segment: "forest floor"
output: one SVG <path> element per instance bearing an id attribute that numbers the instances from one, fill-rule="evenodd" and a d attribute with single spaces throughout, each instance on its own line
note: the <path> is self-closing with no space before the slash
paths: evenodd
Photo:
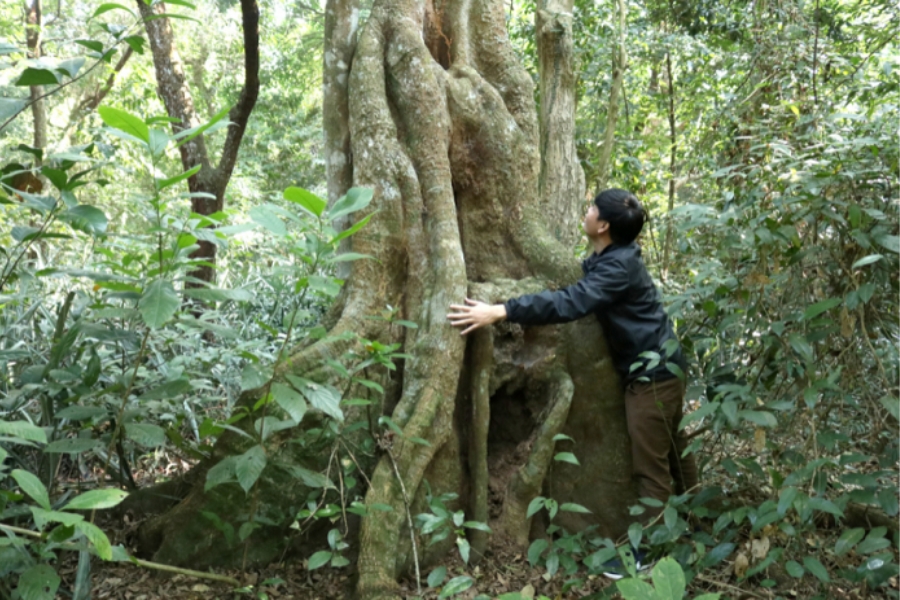
<path id="1" fill-rule="evenodd" d="M 257 600 L 277 599 L 324 600 L 351 598 L 355 581 L 350 570 L 325 567 L 309 572 L 303 559 L 288 559 L 258 570 L 217 572 L 239 581 L 243 587 L 236 590 L 228 584 L 184 575 L 160 572 L 125 563 L 93 561 L 91 600 L 193 600 L 246 598 Z M 620 598 L 614 591 L 614 582 L 600 575 L 591 575 L 581 572 L 571 578 L 560 572 L 548 579 L 545 569 L 532 567 L 522 552 L 494 544 L 478 565 L 465 565 L 455 552 L 442 564 L 447 570 L 447 579 L 466 574 L 475 580 L 474 586 L 452 598 L 463 600 L 472 600 L 480 594 L 495 598 L 503 594 L 518 592 L 522 599 L 545 596 L 553 600 L 574 599 L 594 600 Z M 689 588 L 689 597 L 709 592 L 719 592 L 722 599 L 741 600 L 782 598 L 786 600 L 821 598 L 840 600 L 896 598 L 900 595 L 900 577 L 891 578 L 889 589 L 865 590 L 836 578 L 826 585 L 809 576 L 799 580 L 788 577 L 777 564 L 765 576 L 778 582 L 774 587 L 764 588 L 759 585 L 759 577 L 740 582 L 734 577 L 733 555 L 715 570 L 708 570 L 693 580 Z M 145 457 L 134 473 L 139 485 L 148 485 L 162 477 L 172 477 L 191 466 L 165 453 Z M 406 598 L 438 599 L 441 589 L 429 589 L 424 581 L 431 569 L 422 571 L 421 593 L 412 577 L 401 581 L 401 595 Z M 58 571 L 63 581 L 62 589 L 72 589 L 77 567 L 77 554 L 64 553 Z M 109 521 L 102 525 L 114 544 L 126 540 L 138 524 Z M 742 540 L 736 552 L 751 553 L 751 540 Z M 581 584 L 567 589 L 566 581 L 580 577 Z M 833 545 L 841 531 L 834 531 L 832 539 L 819 542 Z"/>

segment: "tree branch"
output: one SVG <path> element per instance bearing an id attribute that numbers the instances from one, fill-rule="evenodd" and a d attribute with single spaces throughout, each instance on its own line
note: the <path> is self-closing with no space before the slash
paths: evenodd
<path id="1" fill-rule="evenodd" d="M 222 186 L 223 193 L 233 171 L 242 139 L 251 113 L 257 100 L 260 86 L 259 75 L 259 8 L 256 0 L 241 0 L 245 63 L 244 84 L 238 102 L 229 113 L 229 118 L 233 125 L 229 129 L 217 170 Z"/>

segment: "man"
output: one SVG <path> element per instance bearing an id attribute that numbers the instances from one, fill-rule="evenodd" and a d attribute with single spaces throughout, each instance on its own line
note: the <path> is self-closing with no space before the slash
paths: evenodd
<path id="1" fill-rule="evenodd" d="M 584 219 L 583 228 L 595 251 L 583 264 L 584 277 L 573 285 L 563 289 L 522 296 L 495 306 L 466 298 L 466 305 L 452 305 L 448 318 L 453 326 L 462 328 L 462 335 L 504 319 L 525 325 L 542 325 L 569 322 L 593 313 L 597 316 L 605 333 L 615 367 L 624 383 L 627 424 L 632 446 L 633 470 L 640 497 L 650 497 L 665 503 L 673 491 L 680 494 L 697 486 L 697 470 L 692 456 L 680 457 L 686 446 L 685 435 L 677 429 L 682 417 L 684 382 L 675 374 L 685 372 L 685 362 L 670 322 L 661 304 L 659 294 L 642 260 L 640 247 L 635 242 L 648 216 L 634 194 L 620 189 L 610 189 L 598 194 Z"/>

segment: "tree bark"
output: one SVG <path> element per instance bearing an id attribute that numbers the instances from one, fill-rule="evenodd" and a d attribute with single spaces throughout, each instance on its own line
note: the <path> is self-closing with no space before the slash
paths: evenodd
<path id="1" fill-rule="evenodd" d="M 585 193 L 585 176 L 577 155 L 575 140 L 575 109 L 576 99 L 574 61 L 574 46 L 572 30 L 573 0 L 541 0 L 535 15 L 540 76 L 540 137 L 541 167 L 539 183 L 539 195 L 555 238 L 569 247 L 580 237 L 580 222 Z"/>
<path id="2" fill-rule="evenodd" d="M 42 15 L 41 0 L 26 0 L 25 4 L 26 14 L 26 43 L 30 57 L 36 59 L 42 57 Z M 47 119 L 45 102 L 42 98 L 42 86 L 30 85 L 31 108 L 33 117 L 33 148 L 45 149 L 47 144 Z M 39 159 L 35 159 L 38 166 L 43 162 Z"/>
<path id="3" fill-rule="evenodd" d="M 241 0 L 242 21 L 244 40 L 244 84 L 238 101 L 228 114 L 231 122 L 218 164 L 213 166 L 202 134 L 180 147 L 182 166 L 185 171 L 199 165 L 203 168 L 188 180 L 189 191 L 195 195 L 191 200 L 193 212 L 202 215 L 210 215 L 223 209 L 225 192 L 235 165 L 240 145 L 259 92 L 259 10 L 256 0 Z M 137 0 L 137 5 L 144 20 L 153 57 L 159 93 L 164 102 L 169 116 L 179 120 L 172 126 L 176 132 L 200 125 L 189 86 L 187 84 L 183 64 L 175 45 L 173 33 L 162 2 L 154 5 Z M 196 279 L 211 283 L 215 281 L 216 245 L 210 241 L 200 240 L 192 258 L 200 260 L 204 263 L 190 275 Z"/>
<path id="4" fill-rule="evenodd" d="M 610 168 L 610 161 L 615 141 L 619 103 L 619 96 L 623 89 L 624 76 L 628 67 L 627 60 L 627 51 L 625 43 L 627 20 L 627 11 L 625 0 L 617 0 L 619 16 L 619 40 L 613 59 L 613 75 L 608 104 L 606 129 L 597 167 L 597 179 L 595 190 L 597 194 L 607 188 Z"/>
<path id="5" fill-rule="evenodd" d="M 352 332 L 368 340 L 400 343 L 407 357 L 384 383 L 385 395 L 370 415 L 347 413 L 345 423 L 388 415 L 404 436 L 377 436 L 384 451 L 362 465 L 370 475 L 365 505 L 389 505 L 393 510 L 373 512 L 359 524 L 357 594 L 363 598 L 397 598 L 397 577 L 412 568 L 413 559 L 402 489 L 408 491 L 413 515 L 426 511 L 426 486 L 436 495 L 455 491 L 469 519 L 488 520 L 496 537 L 525 545 L 531 526 L 523 511 L 536 494 L 585 505 L 593 514 L 560 513 L 554 522 L 573 530 L 596 523 L 601 534 L 618 536 L 627 524 L 627 507 L 635 496 L 630 481 L 630 455 L 621 391 L 596 320 L 592 317 L 564 326 L 525 328 L 507 322 L 465 338 L 445 321 L 449 304 L 469 296 L 491 302 L 571 283 L 581 275 L 578 263 L 549 227 L 547 199 L 541 196 L 541 140 L 531 78 L 521 66 L 508 40 L 503 3 L 495 0 L 447 0 L 420 4 L 412 0 L 377 0 L 358 38 L 349 68 L 347 128 L 352 159 L 352 184 L 375 189 L 370 223 L 352 241 L 352 250 L 378 259 L 353 262 L 328 338 L 296 350 L 276 375 L 300 374 L 313 379 L 326 377 L 325 360 L 340 357 L 357 343 L 341 334 Z M 145 548 L 159 561 L 201 566 L 234 562 L 214 533 L 200 531 L 196 514 L 212 510 L 240 525 L 232 515 L 246 513 L 250 501 L 230 484 L 203 491 L 204 472 L 218 459 L 241 448 L 229 431 L 219 439 L 214 457 L 190 473 L 187 497 L 148 528 Z M 290 487 L 264 472 L 263 497 L 273 515 L 310 491 L 297 483 Z M 321 466 L 324 459 L 307 456 L 276 440 L 270 446 L 279 459 Z M 397 317 L 417 323 L 416 329 L 394 327 L 368 317 L 382 313 L 386 304 L 397 308 Z M 249 536 L 257 549 L 283 538 L 285 522 Z M 552 460 L 559 443 L 579 457 L 580 468 Z M 334 194 L 347 185 L 346 163 L 333 162 Z M 450 547 L 444 543 L 418 559 L 426 564 Z M 321 549 L 311 533 L 304 552 Z M 576 442 L 556 442 L 557 433 L 566 433 Z M 560 90 L 544 90 L 544 97 L 564 97 Z M 474 535 L 475 550 L 481 552 L 486 541 Z M 426 439 L 428 446 L 411 442 L 412 438 Z M 254 393 L 240 401 L 252 406 Z M 348 153 L 331 138 L 343 158 Z M 252 554 L 262 561 L 267 552 Z"/>

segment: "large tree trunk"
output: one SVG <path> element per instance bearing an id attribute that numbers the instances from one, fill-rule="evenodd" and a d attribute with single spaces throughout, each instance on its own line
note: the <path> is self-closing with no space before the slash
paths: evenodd
<path id="1" fill-rule="evenodd" d="M 351 249 L 378 258 L 354 263 L 334 319 L 330 338 L 297 350 L 280 372 L 318 377 L 324 360 L 341 356 L 353 342 L 338 335 L 349 330 L 369 340 L 400 341 L 409 357 L 386 383 L 383 405 L 368 418 L 387 413 L 404 432 L 403 438 L 382 439 L 383 452 L 372 460 L 366 504 L 389 504 L 394 510 L 363 519 L 359 528 L 358 591 L 362 598 L 395 597 L 397 578 L 413 564 L 402 488 L 410 494 L 413 514 L 423 511 L 425 480 L 436 494 L 454 490 L 471 519 L 488 520 L 496 537 L 525 545 L 533 528 L 525 514 L 530 499 L 540 494 L 587 506 L 592 514 L 561 513 L 555 521 L 573 531 L 593 522 L 602 534 L 621 534 L 633 494 L 622 394 L 594 317 L 564 326 L 527 329 L 507 323 L 465 338 L 445 321 L 449 304 L 467 296 L 493 301 L 572 282 L 581 274 L 570 248 L 555 239 L 540 193 L 540 137 L 531 79 L 521 66 L 508 41 L 502 3 L 489 0 L 458 0 L 421 4 L 408 0 L 376 0 L 353 53 L 348 82 L 348 131 L 352 160 L 328 170 L 336 179 L 352 173 L 353 185 L 374 187 L 376 214 Z M 203 476 L 212 459 L 191 473 L 186 500 L 148 525 L 144 538 L 157 560 L 197 565 L 242 561 L 242 553 L 227 554 L 215 534 L 201 531 L 197 511 L 210 509 L 224 518 L 248 510 L 242 492 L 227 484 L 203 493 Z M 273 514 L 297 505 L 308 489 L 270 479 L 261 494 Z M 251 536 L 252 558 L 262 560 L 277 553 L 277 526 Z M 397 328 L 366 317 L 381 312 L 387 304 L 399 308 L 401 318 L 417 322 L 418 329 Z M 306 466 L 325 465 L 325 459 L 295 454 L 274 442 L 273 453 Z M 236 437 L 226 432 L 217 444 L 217 457 L 234 451 Z M 560 449 L 576 454 L 580 467 L 551 460 Z M 350 159 L 332 136 L 329 151 Z M 427 446 L 407 441 L 415 436 L 430 441 Z M 559 432 L 576 441 L 554 442 Z M 476 552 L 484 549 L 484 540 L 475 538 Z"/>

